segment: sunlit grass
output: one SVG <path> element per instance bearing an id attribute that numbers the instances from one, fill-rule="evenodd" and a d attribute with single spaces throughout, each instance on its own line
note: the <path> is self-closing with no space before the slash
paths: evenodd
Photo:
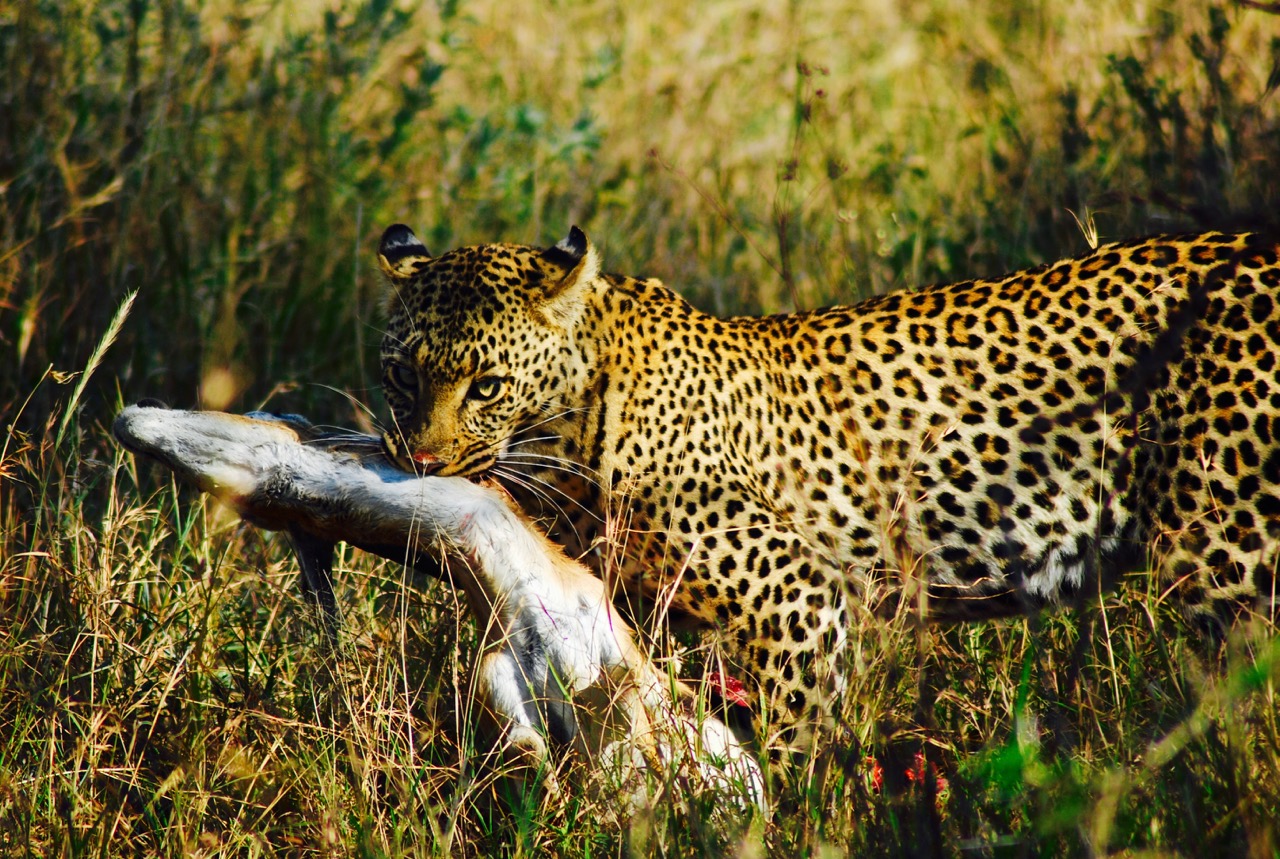
<path id="1" fill-rule="evenodd" d="M 352 649 L 335 661 L 295 589 L 296 566 L 285 549 L 118 451 L 106 431 L 119 404 L 154 395 L 178 406 L 294 409 L 324 422 L 367 426 L 381 322 L 372 248 L 385 224 L 410 222 L 433 250 L 490 239 L 551 243 L 577 222 L 602 246 L 609 269 L 662 277 L 704 307 L 722 312 L 774 311 L 851 299 L 916 283 L 994 273 L 1085 249 L 1089 223 L 1103 239 L 1188 227 L 1276 223 L 1280 209 L 1280 17 L 1237 5 L 1094 3 L 570 3 L 520 9 L 498 2 L 282 4 L 31 3 L 0 12 L 0 406 L 7 428 L 0 466 L 0 853 L 16 855 L 598 855 L 632 851 L 695 855 L 835 854 L 1092 855 L 1120 850 L 1276 856 L 1280 774 L 1275 635 L 1264 622 L 1241 625 L 1223 655 L 1204 647 L 1153 585 L 1140 578 L 1089 610 L 1023 621 L 918 631 L 906 620 L 857 619 L 842 730 L 824 753 L 789 777 L 771 823 L 719 831 L 698 803 L 643 814 L 620 836 L 586 793 L 552 809 L 518 797 L 476 750 L 463 696 L 476 634 L 442 584 L 403 588 L 400 569 L 351 553 L 338 575 Z M 940 797 L 906 775 L 919 753 L 947 779 Z M 138 294 L 113 346 L 94 357 L 126 295 Z"/>

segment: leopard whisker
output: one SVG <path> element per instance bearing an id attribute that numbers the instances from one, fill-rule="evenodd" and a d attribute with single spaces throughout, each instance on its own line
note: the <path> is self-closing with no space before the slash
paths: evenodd
<path id="1" fill-rule="evenodd" d="M 532 491 L 536 492 L 550 504 L 568 521 L 572 521 L 564 507 L 549 497 L 548 492 L 553 492 L 561 496 L 567 501 L 589 515 L 594 520 L 603 523 L 603 518 L 598 514 L 586 506 L 577 498 L 550 482 L 527 473 L 514 471 L 510 468 L 503 468 L 499 466 L 494 466 L 492 471 L 517 483 Z M 533 483 L 537 485 L 540 489 L 535 489 Z"/>
<path id="2" fill-rule="evenodd" d="M 569 515 L 567 510 L 548 493 L 547 489 L 555 489 L 555 487 L 530 477 L 523 478 L 499 466 L 495 466 L 490 471 L 501 480 L 508 481 L 522 488 L 543 501 L 550 507 L 561 521 L 567 523 L 573 531 L 575 540 L 581 544 L 582 537 L 573 518 Z M 577 503 L 576 499 L 566 495 L 569 500 Z M 590 515 L 594 515 L 591 511 L 582 508 Z"/>
<path id="3" fill-rule="evenodd" d="M 572 407 L 561 410 L 549 415 L 543 419 L 527 426 L 521 427 L 520 432 L 527 432 L 538 428 L 559 419 L 578 412 L 584 412 L 588 410 L 586 407 Z"/>
<path id="4" fill-rule="evenodd" d="M 595 485 L 599 485 L 599 472 L 565 458 L 524 452 L 513 453 L 507 453 L 502 456 L 501 461 L 515 465 L 529 466 L 554 470 L 580 477 Z"/>
<path id="5" fill-rule="evenodd" d="M 562 437 L 558 435 L 548 435 L 529 438 L 512 438 L 507 441 L 507 450 L 518 446 L 546 441 L 554 441 Z"/>

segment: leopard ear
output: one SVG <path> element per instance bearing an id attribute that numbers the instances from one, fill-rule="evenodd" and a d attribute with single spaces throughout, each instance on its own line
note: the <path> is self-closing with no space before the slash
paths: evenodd
<path id="1" fill-rule="evenodd" d="M 550 320 L 565 328 L 571 328 L 576 321 L 583 307 L 586 295 L 599 275 L 601 266 L 598 252 L 582 230 L 575 225 L 571 227 L 569 235 L 543 254 L 545 259 L 564 270 L 563 276 L 547 281 L 544 301 L 541 308 Z"/>
<path id="2" fill-rule="evenodd" d="M 385 229 L 379 245 L 378 260 L 380 268 L 386 277 L 394 284 L 399 280 L 414 275 L 417 270 L 416 263 L 429 259 L 430 255 L 425 247 L 408 227 L 402 224 L 395 224 Z"/>

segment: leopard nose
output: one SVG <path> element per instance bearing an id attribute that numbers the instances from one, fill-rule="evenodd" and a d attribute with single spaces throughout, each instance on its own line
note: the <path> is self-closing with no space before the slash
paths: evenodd
<path id="1" fill-rule="evenodd" d="M 412 459 L 418 467 L 419 473 L 423 475 L 431 475 L 436 473 L 443 469 L 446 463 L 439 458 L 431 454 L 419 451 L 413 454 Z"/>

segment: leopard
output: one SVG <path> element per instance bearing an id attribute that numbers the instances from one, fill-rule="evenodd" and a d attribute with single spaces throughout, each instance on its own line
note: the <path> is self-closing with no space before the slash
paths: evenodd
<path id="1" fill-rule="evenodd" d="M 748 685 L 773 747 L 796 748 L 832 718 L 832 703 L 849 682 L 843 662 L 854 608 L 900 605 L 906 593 L 928 621 L 944 623 L 1025 615 L 1094 598 L 1125 575 L 1146 572 L 1209 630 L 1245 612 L 1274 612 L 1280 522 L 1280 236 L 1254 232 L 1169 235 L 1099 245 L 1085 254 L 1006 275 L 890 292 L 844 306 L 764 316 L 715 316 L 699 309 L 660 281 L 605 272 L 599 250 L 576 225 L 555 245 L 481 244 L 432 256 L 408 226 L 396 223 L 383 233 L 376 259 L 387 285 L 380 381 L 390 413 L 382 445 L 399 468 L 421 474 L 496 478 L 569 554 L 591 563 L 648 622 L 711 632 Z"/>

